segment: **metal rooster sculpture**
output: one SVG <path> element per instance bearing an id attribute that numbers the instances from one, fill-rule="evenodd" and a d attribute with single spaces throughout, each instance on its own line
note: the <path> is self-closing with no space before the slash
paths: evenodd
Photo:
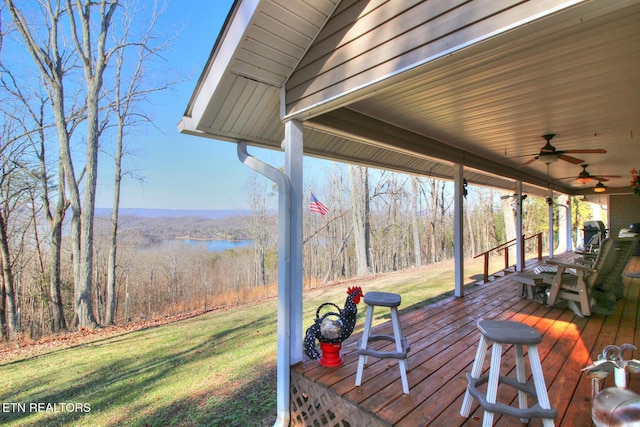
<path id="1" fill-rule="evenodd" d="M 351 335 L 355 327 L 357 311 L 357 305 L 363 296 L 361 288 L 356 286 L 352 288 L 348 288 L 346 301 L 343 309 L 341 309 L 335 304 L 329 302 L 321 304 L 316 311 L 316 317 L 314 323 L 307 329 L 304 344 L 304 350 L 306 355 L 311 359 L 316 360 L 320 359 L 320 363 L 326 366 L 338 366 L 343 363 L 339 355 L 340 344 Z M 337 312 L 330 312 L 320 315 L 321 310 L 328 306 L 332 306 L 337 309 Z M 320 346 L 324 353 L 330 352 L 331 355 L 321 355 L 316 345 L 316 340 L 320 341 Z"/>
<path id="2" fill-rule="evenodd" d="M 626 361 L 623 357 L 623 353 L 628 350 L 634 351 L 638 349 L 633 344 L 624 344 L 619 347 L 612 345 L 605 347 L 602 353 L 592 365 L 586 367 L 582 370 L 587 372 L 587 377 L 592 379 L 592 421 L 597 427 L 604 426 L 616 427 L 627 426 L 640 426 L 640 396 L 627 388 L 627 373 L 640 373 L 640 361 L 634 359 Z M 600 391 L 599 386 L 600 380 L 605 378 L 613 371 L 615 387 L 610 387 Z"/>

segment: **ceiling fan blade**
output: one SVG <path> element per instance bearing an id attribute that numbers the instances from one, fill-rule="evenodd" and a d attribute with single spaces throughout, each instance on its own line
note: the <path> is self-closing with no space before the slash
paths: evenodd
<path id="1" fill-rule="evenodd" d="M 621 178 L 621 176 L 613 175 L 597 175 L 599 176 L 593 175 L 589 175 L 588 178 L 589 178 L 593 181 L 608 181 L 610 177 L 611 178 Z M 577 176 L 573 175 L 575 176 L 556 178 L 559 180 L 567 180 L 565 179 L 577 180 L 581 176 Z"/>
<path id="2" fill-rule="evenodd" d="M 600 175 L 596 176 L 593 176 L 591 177 L 597 180 L 602 180 L 606 181 L 610 178 L 622 178 L 622 176 L 614 175 Z"/>
<path id="3" fill-rule="evenodd" d="M 522 157 L 526 157 L 533 156 L 531 157 L 538 156 L 539 153 L 532 153 L 530 154 L 526 154 L 510 156 L 509 155 L 509 159 L 513 159 Z"/>
<path id="4" fill-rule="evenodd" d="M 580 153 L 584 154 L 588 153 L 593 154 L 604 154 L 608 152 L 604 149 L 576 149 L 572 150 L 563 150 L 562 153 Z"/>
<path id="5" fill-rule="evenodd" d="M 573 164 L 579 164 L 584 163 L 584 160 L 576 158 L 571 156 L 567 156 L 563 154 L 562 154 L 558 156 L 558 157 L 563 160 Z"/>
<path id="6" fill-rule="evenodd" d="M 537 156 L 535 157 L 534 157 L 524 163 L 520 165 L 520 167 L 524 167 L 529 165 L 537 160 Z"/>

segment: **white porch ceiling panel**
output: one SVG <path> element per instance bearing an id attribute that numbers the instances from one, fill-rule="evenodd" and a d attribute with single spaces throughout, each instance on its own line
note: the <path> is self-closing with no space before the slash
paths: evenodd
<path id="1" fill-rule="evenodd" d="M 230 141 L 244 140 L 279 147 L 283 132 L 280 117 L 280 90 L 340 0 L 318 0 L 298 1 L 276 0 L 236 1 L 227 23 L 213 49 L 210 57 L 179 127 L 181 132 Z"/>
<path id="2" fill-rule="evenodd" d="M 278 88 L 282 86 L 300 59 L 307 50 L 335 7 L 339 0 L 321 0 L 305 1 L 270 0 L 260 7 L 254 18 L 253 24 L 245 35 L 244 40 L 237 52 L 231 65 L 231 73 L 269 84 Z"/>
<path id="3" fill-rule="evenodd" d="M 570 154 L 588 163 L 592 175 L 621 175 L 605 183 L 627 192 L 630 168 L 640 167 L 640 2 L 636 0 L 586 2 L 494 37 L 369 86 L 334 104 L 333 111 L 325 109 L 306 115 L 304 154 L 427 176 L 452 179 L 452 163 L 465 163 L 465 178 L 473 184 L 493 186 L 513 191 L 515 179 L 523 180 L 527 192 L 545 196 L 550 189 L 574 194 L 591 193 L 594 182 L 586 186 L 569 179 L 580 172 L 580 166 L 561 161 L 547 165 L 536 161 L 523 168 L 522 164 L 537 154 L 544 144 L 543 134 L 556 133 L 552 143 L 559 150 L 605 148 L 608 154 Z M 236 3 L 179 126 L 181 132 L 234 142 L 242 141 L 278 150 L 284 135 L 281 110 L 282 88 L 312 47 L 329 17 L 342 11 L 339 0 L 243 0 Z M 399 133 L 402 146 L 394 146 L 393 132 Z M 383 129 L 384 138 L 375 137 L 375 129 Z"/>
<path id="4" fill-rule="evenodd" d="M 473 154 L 517 168 L 538 153 L 545 143 L 541 136 L 546 133 L 558 134 L 551 142 L 559 150 L 605 148 L 608 154 L 570 154 L 589 164 L 591 175 L 621 175 L 623 178 L 611 179 L 606 184 L 612 187 L 624 187 L 628 185 L 630 170 L 640 159 L 640 4 L 613 13 L 541 37 L 534 31 L 524 32 L 518 40 L 457 61 L 455 65 L 432 69 L 409 81 L 349 106 L 354 111 L 440 141 Z M 525 168 L 531 174 L 564 182 L 575 191 L 582 186 L 567 177 L 578 176 L 581 166 L 561 161 L 548 166 L 536 160 Z"/>

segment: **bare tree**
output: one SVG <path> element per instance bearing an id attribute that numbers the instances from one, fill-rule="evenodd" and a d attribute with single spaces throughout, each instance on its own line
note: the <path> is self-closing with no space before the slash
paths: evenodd
<path id="1" fill-rule="evenodd" d="M 19 106 L 24 115 L 20 117 L 10 114 L 4 106 L 0 107 L 5 112 L 7 119 L 14 123 L 21 128 L 21 139 L 29 142 L 38 166 L 30 168 L 28 164 L 21 164 L 21 169 L 39 182 L 42 207 L 49 229 L 49 248 L 51 252 L 47 268 L 42 268 L 43 281 L 49 281 L 49 302 L 51 314 L 51 329 L 55 332 L 67 329 L 61 294 L 61 274 L 60 270 L 62 237 L 62 226 L 68 204 L 65 195 L 65 177 L 61 157 L 57 158 L 57 185 L 52 184 L 54 171 L 50 170 L 47 142 L 48 137 L 47 131 L 50 126 L 46 123 L 45 112 L 48 100 L 47 95 L 41 93 L 42 84 L 35 87 L 20 84 L 11 71 L 2 65 L 1 72 L 0 85 L 8 97 Z M 68 115 L 70 120 L 70 134 L 81 120 L 80 114 L 73 113 Z M 37 221 L 36 212 L 40 210 L 33 207 L 34 230 L 37 229 Z M 44 267 L 41 251 L 38 250 L 40 262 Z M 74 116 L 77 120 L 71 120 Z"/>
<path id="2" fill-rule="evenodd" d="M 411 211 L 411 223 L 413 243 L 414 261 L 417 266 L 422 265 L 421 251 L 418 214 L 420 195 L 420 181 L 418 177 L 414 176 L 411 180 L 412 184 Z"/>
<path id="3" fill-rule="evenodd" d="M 13 103 L 13 99 L 7 99 L 0 109 L 2 116 L 0 132 L 0 262 L 2 274 L 0 278 L 2 282 L 1 321 L 4 336 L 11 340 L 15 338 L 19 331 L 19 292 L 20 278 L 34 252 L 29 237 L 35 222 L 35 215 L 30 214 L 34 208 L 34 197 L 37 197 L 37 183 L 31 170 L 34 167 L 31 160 L 28 141 L 21 132 L 21 124 L 27 115 L 22 109 L 20 103 Z M 2 86 L 2 94 L 8 94 L 6 88 Z"/>
<path id="4" fill-rule="evenodd" d="M 269 243 L 271 239 L 270 221 L 267 209 L 268 187 L 268 181 L 259 177 L 257 174 L 252 174 L 249 180 L 249 188 L 250 206 L 253 214 L 247 224 L 248 224 L 254 243 L 254 258 L 252 279 L 251 281 L 254 285 L 265 286 L 267 283 L 266 258 Z"/>
<path id="5" fill-rule="evenodd" d="M 113 199 L 111 215 L 111 226 L 107 278 L 105 324 L 110 325 L 114 323 L 116 300 L 117 235 L 121 188 L 121 183 L 125 173 L 123 169 L 123 158 L 130 153 L 126 150 L 125 141 L 125 130 L 141 123 L 152 123 L 151 118 L 143 114 L 140 110 L 140 105 L 149 94 L 166 89 L 170 84 L 162 83 L 158 85 L 144 85 L 145 79 L 145 64 L 160 53 L 166 46 L 168 39 L 157 45 L 152 45 L 153 33 L 158 18 L 162 12 L 157 9 L 155 2 L 152 12 L 147 14 L 149 21 L 145 31 L 138 42 L 129 44 L 130 30 L 133 29 L 138 11 L 128 4 L 124 9 L 121 27 L 123 31 L 117 44 L 124 47 L 116 51 L 115 60 L 116 64 L 113 97 L 111 108 L 116 118 L 116 149 L 113 157 L 115 165 Z M 132 64 L 129 63 L 127 54 L 129 50 L 134 50 Z"/>
<path id="6" fill-rule="evenodd" d="M 24 175 L 20 173 L 20 168 L 16 166 L 18 162 L 16 158 L 22 155 L 24 150 L 20 147 L 16 148 L 11 142 L 11 138 L 7 138 L 6 126 L 1 139 L 3 143 L 0 149 L 1 167 L 0 184 L 0 264 L 2 268 L 2 281 L 1 298 L 2 314 L 0 320 L 4 334 L 11 340 L 15 338 L 18 332 L 18 326 L 17 311 L 18 311 L 14 271 L 13 267 L 16 254 L 12 254 L 12 235 L 10 227 L 10 218 L 15 215 L 19 215 L 22 196 L 26 189 L 25 182 L 15 182 L 24 179 Z"/>
<path id="7" fill-rule="evenodd" d="M 99 126 L 99 102 L 104 73 L 113 51 L 107 51 L 107 35 L 119 1 L 83 2 L 79 0 L 56 1 L 52 0 L 40 2 L 48 32 L 44 40 L 33 33 L 36 26 L 30 23 L 12 0 L 5 0 L 11 17 L 45 83 L 53 109 L 58 136 L 60 157 L 63 165 L 72 211 L 71 223 L 74 261 L 75 309 L 75 322 L 78 327 L 91 328 L 97 326 L 93 311 L 92 295 L 93 239 L 93 225 L 98 164 L 98 143 L 101 130 Z M 85 85 L 83 94 L 86 117 L 85 165 L 83 171 L 77 176 L 72 154 L 69 121 L 65 105 L 66 74 L 75 61 L 79 62 L 84 73 Z M 61 33 L 66 28 L 60 21 L 66 16 L 68 20 L 69 36 L 75 49 L 70 49 Z M 85 175 L 83 196 L 78 178 Z M 93 9 L 98 9 L 97 19 L 92 18 Z M 96 27 L 98 35 L 94 38 Z"/>
<path id="8" fill-rule="evenodd" d="M 370 225 L 369 190 L 368 169 L 360 166 L 350 165 L 349 171 L 351 191 L 352 213 L 354 228 L 355 250 L 357 265 L 357 276 L 363 276 L 370 273 L 369 251 L 370 243 Z"/>
<path id="9" fill-rule="evenodd" d="M 108 126 L 107 115 L 110 107 L 115 113 L 118 123 L 114 201 L 113 236 L 117 235 L 117 219 L 120 185 L 123 174 L 121 160 L 126 151 L 123 144 L 124 127 L 146 119 L 136 109 L 139 103 L 150 91 L 163 89 L 163 85 L 151 89 L 143 86 L 143 64 L 166 44 L 166 40 L 155 46 L 150 46 L 151 33 L 158 15 L 156 8 L 146 30 L 138 40 L 132 40 L 130 29 L 137 29 L 135 3 L 112 0 L 87 1 L 83 0 L 44 0 L 38 3 L 46 30 L 44 35 L 37 33 L 41 25 L 31 25 L 26 16 L 13 0 L 5 0 L 12 20 L 44 82 L 55 120 L 66 190 L 71 208 L 71 236 L 74 267 L 75 323 L 78 327 L 97 327 L 92 298 L 95 275 L 93 269 L 94 217 L 98 167 L 99 140 Z M 82 145 L 86 160 L 79 167 L 72 155 L 71 120 L 67 106 L 69 92 L 81 100 L 86 139 Z M 113 262 L 109 265 L 105 322 L 112 323 L 115 303 L 115 270 L 117 253 L 115 237 L 113 237 L 111 257 Z M 122 78 L 128 50 L 137 51 L 128 74 Z M 105 81 L 110 75 L 115 75 L 114 89 L 105 86 Z M 108 65 L 117 60 L 114 74 L 108 73 Z"/>

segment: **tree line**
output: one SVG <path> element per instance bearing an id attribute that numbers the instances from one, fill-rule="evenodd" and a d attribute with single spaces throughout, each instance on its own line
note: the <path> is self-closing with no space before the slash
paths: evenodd
<path id="1" fill-rule="evenodd" d="M 0 31 L 0 64 L 2 100 L 1 156 L 3 172 L 1 181 L 0 238 L 3 266 L 3 312 L 1 317 L 3 337 L 14 340 L 20 329 L 18 323 L 25 314 L 20 291 L 25 275 L 38 283 L 41 297 L 28 301 L 34 308 L 45 299 L 50 321 L 50 329 L 55 332 L 70 328 L 94 328 L 98 325 L 94 303 L 96 269 L 94 223 L 99 151 L 112 158 L 114 171 L 113 204 L 107 261 L 104 324 L 112 324 L 114 320 L 117 250 L 116 244 L 121 180 L 129 173 L 122 168 L 122 160 L 129 153 L 126 138 L 136 126 L 150 121 L 142 107 L 148 94 L 167 88 L 172 83 L 158 77 L 150 78 L 148 67 L 166 46 L 168 39 L 156 37 L 156 20 L 163 11 L 156 3 L 139 4 L 133 1 L 103 0 L 98 1 L 54 0 L 28 3 L 5 0 L 2 12 L 3 24 Z M 68 295 L 72 298 L 71 311 L 66 307 Z M 63 228 L 64 223 L 68 225 L 68 237 Z"/>
<path id="2" fill-rule="evenodd" d="M 163 11 L 158 4 L 111 0 L 44 0 L 30 5 L 4 0 L 7 21 L 0 28 L 0 80 L 2 124 L 0 131 L 0 258 L 2 269 L 0 292 L 0 331 L 4 340 L 40 336 L 74 329 L 93 328 L 195 310 L 204 310 L 274 296 L 277 285 L 277 246 L 275 194 L 269 182 L 254 176 L 248 184 L 248 201 L 252 214 L 229 229 L 236 236 L 240 228 L 254 240 L 254 248 L 214 253 L 177 244 L 153 248 L 143 231 L 120 230 L 120 186 L 123 179 L 143 179 L 123 166 L 137 127 L 150 124 L 145 102 L 151 93 L 164 90 L 174 83 L 153 73 L 153 66 L 170 39 L 157 36 L 156 24 Z M 453 257 L 452 185 L 445 181 L 328 162 L 322 182 L 307 183 L 330 209 L 327 215 L 305 212 L 303 252 L 305 287 L 313 287 L 328 282 L 439 262 Z M 470 188 L 465 203 L 465 256 L 472 256 L 505 241 L 505 216 L 513 215 L 513 207 L 490 188 Z M 113 201 L 109 216 L 96 218 L 98 160 L 112 162 Z M 525 234 L 542 231 L 547 221 L 527 216 Z M 530 212 L 547 208 L 543 201 L 529 198 Z"/>

